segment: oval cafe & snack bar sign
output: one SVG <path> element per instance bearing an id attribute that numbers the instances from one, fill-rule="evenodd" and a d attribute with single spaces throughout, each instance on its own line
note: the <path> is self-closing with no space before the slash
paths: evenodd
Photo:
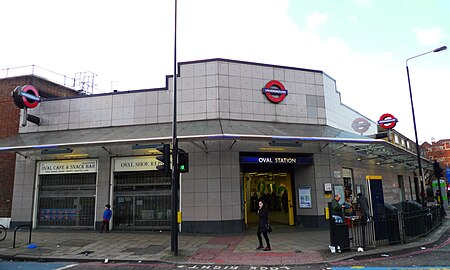
<path id="1" fill-rule="evenodd" d="M 266 84 L 264 88 L 262 88 L 262 93 L 266 96 L 269 101 L 276 104 L 282 102 L 289 92 L 287 91 L 282 83 L 276 80 L 271 80 Z"/>

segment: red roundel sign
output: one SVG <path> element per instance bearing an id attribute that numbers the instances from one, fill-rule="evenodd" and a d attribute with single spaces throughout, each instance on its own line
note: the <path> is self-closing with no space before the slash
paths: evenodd
<path id="1" fill-rule="evenodd" d="M 34 86 L 30 85 L 26 85 L 24 86 L 20 86 L 16 87 L 12 94 L 14 103 L 16 104 L 16 106 L 22 109 L 26 107 L 27 108 L 34 108 L 38 105 L 41 100 L 38 91 Z"/>
<path id="2" fill-rule="evenodd" d="M 393 116 L 392 114 L 386 113 L 382 115 L 379 120 L 378 123 L 382 128 L 387 129 L 391 129 L 395 127 L 397 122 L 398 122 L 398 119 Z"/>
<path id="3" fill-rule="evenodd" d="M 284 87 L 284 85 L 280 82 L 276 80 L 270 80 L 265 86 L 262 90 L 263 94 L 273 103 L 279 103 L 284 100 L 285 97 L 287 96 L 288 92 Z"/>

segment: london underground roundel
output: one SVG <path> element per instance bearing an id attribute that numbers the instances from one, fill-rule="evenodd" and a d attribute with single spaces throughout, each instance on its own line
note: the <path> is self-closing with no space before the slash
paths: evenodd
<path id="1" fill-rule="evenodd" d="M 387 129 L 391 129 L 395 127 L 397 122 L 398 122 L 398 119 L 393 116 L 392 114 L 386 113 L 382 115 L 379 120 L 378 123 L 382 128 Z"/>
<path id="2" fill-rule="evenodd" d="M 262 90 L 263 94 L 273 103 L 279 103 L 284 100 L 288 93 L 288 91 L 287 91 L 282 83 L 276 80 L 270 80 L 265 86 Z"/>
<path id="3" fill-rule="evenodd" d="M 13 100 L 17 107 L 21 108 L 22 109 L 26 107 L 27 108 L 34 108 L 38 105 L 41 100 L 38 91 L 34 86 L 30 85 L 26 85 L 24 86 L 20 86 L 16 87 L 12 94 Z"/>
<path id="4" fill-rule="evenodd" d="M 357 118 L 353 120 L 351 127 L 353 128 L 353 130 L 361 134 L 367 132 L 370 126 L 370 125 L 369 121 L 364 118 L 360 117 Z"/>

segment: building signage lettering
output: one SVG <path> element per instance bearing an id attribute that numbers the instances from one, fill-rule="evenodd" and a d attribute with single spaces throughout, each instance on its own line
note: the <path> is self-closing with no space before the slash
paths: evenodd
<path id="1" fill-rule="evenodd" d="M 242 163 L 265 164 L 313 164 L 313 162 L 312 157 L 307 156 L 303 157 L 254 157 L 244 156 L 240 158 L 240 162 Z"/>
<path id="2" fill-rule="evenodd" d="M 62 160 L 60 161 L 39 162 L 39 175 L 56 174 L 82 173 L 97 173 L 97 160 Z"/>
<path id="3" fill-rule="evenodd" d="M 273 163 L 277 164 L 278 163 L 282 163 L 295 164 L 296 162 L 296 158 L 279 158 L 265 157 L 262 157 L 258 158 L 258 163 Z"/>
<path id="4" fill-rule="evenodd" d="M 266 84 L 264 88 L 262 88 L 262 93 L 273 103 L 279 103 L 284 100 L 288 93 L 288 91 L 287 91 L 282 83 L 276 80 L 271 80 Z"/>
<path id="5" fill-rule="evenodd" d="M 205 265 L 201 264 L 199 265 L 178 265 L 177 268 L 179 269 L 183 269 L 204 270 L 238 270 L 243 268 L 247 268 L 249 270 L 288 270 L 291 269 L 287 266 L 250 266 L 250 268 L 240 266 L 236 266 L 232 265 L 232 266 L 211 265 Z"/>
<path id="6" fill-rule="evenodd" d="M 142 171 L 157 170 L 156 167 L 162 164 L 159 160 L 156 159 L 156 156 L 143 156 L 139 157 L 121 158 L 116 158 L 114 161 L 114 170 L 115 172 L 122 171 Z"/>

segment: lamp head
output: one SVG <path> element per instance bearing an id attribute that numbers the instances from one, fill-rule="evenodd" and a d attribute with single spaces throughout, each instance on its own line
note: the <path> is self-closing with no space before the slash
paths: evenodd
<path id="1" fill-rule="evenodd" d="M 443 46 L 434 50 L 432 51 L 435 52 L 439 52 L 447 49 L 447 46 Z"/>

